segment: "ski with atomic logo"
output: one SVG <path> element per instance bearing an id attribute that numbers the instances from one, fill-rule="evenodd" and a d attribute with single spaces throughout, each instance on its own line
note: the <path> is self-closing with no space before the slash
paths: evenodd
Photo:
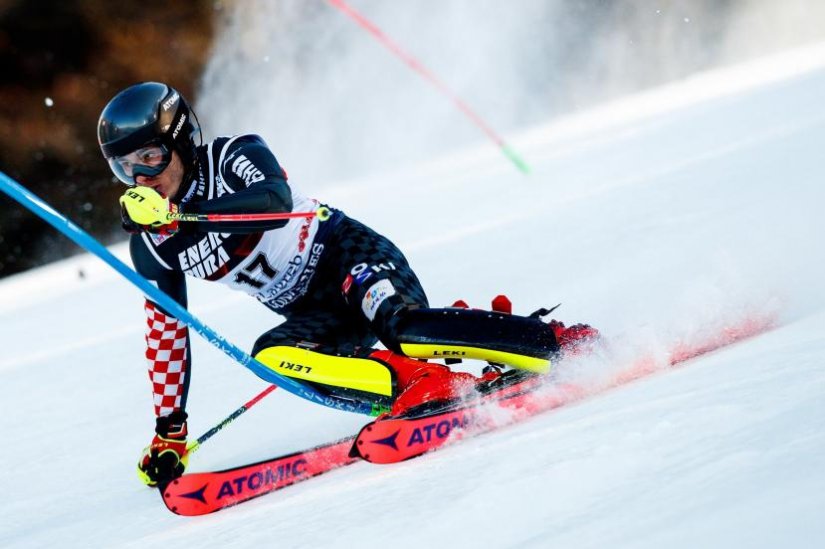
<path id="1" fill-rule="evenodd" d="M 366 425 L 355 438 L 350 455 L 377 464 L 394 463 L 412 458 L 465 438 L 483 433 L 526 418 L 542 410 L 537 405 L 536 393 L 543 385 L 539 375 L 513 377 L 511 381 L 505 378 L 504 383 L 482 395 L 476 400 L 408 417 L 393 417 L 381 418 Z"/>
<path id="2" fill-rule="evenodd" d="M 469 403 L 459 403 L 407 417 L 384 417 L 367 424 L 356 437 L 350 455 L 378 464 L 394 463 L 413 458 L 455 442 L 522 421 L 545 411 L 560 407 L 613 387 L 619 386 L 662 369 L 661 361 L 652 356 L 637 359 L 632 366 L 618 373 L 615 379 L 598 389 L 587 389 L 580 385 L 548 382 L 543 384 L 540 376 L 534 376 L 512 383 L 505 380 L 505 387 L 494 390 Z M 774 315 L 757 315 L 736 325 L 727 327 L 700 343 L 674 345 L 665 361 L 670 367 L 765 332 L 774 325 Z M 516 374 L 512 371 L 505 374 Z"/>
<path id="3" fill-rule="evenodd" d="M 250 464 L 214 472 L 187 473 L 159 488 L 163 500 L 168 509 L 174 513 L 185 516 L 196 516 L 215 512 L 244 502 L 361 460 L 350 452 L 356 437 L 349 437 L 306 450 Z M 494 386 L 494 394 L 504 394 L 505 390 L 515 389 L 522 381 L 538 379 L 537 375 L 512 371 L 505 381 Z"/>
<path id="4" fill-rule="evenodd" d="M 160 488 L 161 496 L 168 509 L 174 513 L 186 516 L 195 516 L 211 513 L 244 502 L 358 461 L 348 455 L 352 444 L 353 436 L 307 450 L 221 471 L 185 474 Z"/>

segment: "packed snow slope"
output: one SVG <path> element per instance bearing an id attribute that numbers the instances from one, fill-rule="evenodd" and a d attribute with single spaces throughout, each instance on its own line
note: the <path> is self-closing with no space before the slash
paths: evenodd
<path id="1" fill-rule="evenodd" d="M 595 387 L 639 356 L 660 354 L 678 342 L 694 342 L 755 315 L 777 314 L 777 328 L 750 340 L 593 396 L 526 422 L 402 464 L 384 467 L 360 463 L 214 515 L 190 519 L 169 514 L 154 491 L 141 486 L 133 470 L 139 453 L 153 433 L 152 404 L 142 356 L 142 296 L 93 257 L 83 256 L 0 282 L 0 366 L 2 451 L 0 455 L 0 547 L 202 547 L 443 547 L 822 547 L 825 542 L 825 249 L 824 232 L 825 48 L 818 47 L 700 76 L 540 127 L 510 139 L 534 169 L 526 178 L 487 144 L 395 173 L 305 190 L 379 229 L 401 245 L 437 305 L 461 298 L 482 307 L 497 293 L 507 292 L 519 313 L 562 302 L 556 317 L 568 322 L 587 321 L 603 330 L 610 351 L 558 365 L 557 378 Z M 278 390 L 193 456 L 191 470 L 222 468 L 296 450 L 352 433 L 367 419 L 314 406 Z M 264 387 L 261 381 L 195 336 L 189 428 L 196 436 Z M 217 286 L 193 282 L 189 298 L 194 314 L 244 348 L 280 320 L 255 302 Z"/>

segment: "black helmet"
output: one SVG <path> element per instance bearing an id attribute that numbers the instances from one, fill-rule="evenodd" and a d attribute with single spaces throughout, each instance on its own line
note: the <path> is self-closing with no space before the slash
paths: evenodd
<path id="1" fill-rule="evenodd" d="M 116 176 L 126 184 L 133 185 L 135 175 L 155 176 L 165 169 L 171 159 L 171 150 L 177 151 L 188 171 L 195 162 L 195 136 L 201 134 L 197 119 L 186 100 L 177 90 L 163 83 L 143 82 L 126 88 L 111 99 L 102 112 L 98 124 L 98 139 L 102 152 Z M 148 146 L 153 148 L 156 153 L 148 163 L 122 158 Z"/>

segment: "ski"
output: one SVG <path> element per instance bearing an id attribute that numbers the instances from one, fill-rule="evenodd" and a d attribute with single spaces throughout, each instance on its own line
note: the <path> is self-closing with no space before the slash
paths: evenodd
<path id="1" fill-rule="evenodd" d="M 363 427 L 355 438 L 350 455 L 378 464 L 389 464 L 413 458 L 455 442 L 503 427 L 581 399 L 611 387 L 616 387 L 658 371 L 661 367 L 655 357 L 645 357 L 639 359 L 629 368 L 617 374 L 616 378 L 606 384 L 599 390 L 588 390 L 576 384 L 543 383 L 540 375 L 514 380 L 503 379 L 503 387 L 492 390 L 469 403 L 455 403 L 445 408 L 429 411 L 410 417 L 389 417 L 379 418 Z M 726 328 L 714 336 L 700 343 L 675 345 L 668 355 L 667 364 L 674 366 L 764 332 L 774 325 L 773 315 L 751 317 L 738 325 Z"/>
<path id="2" fill-rule="evenodd" d="M 394 417 L 380 418 L 364 426 L 354 440 L 350 455 L 377 464 L 394 463 L 412 458 L 465 438 L 477 435 L 520 420 L 541 411 L 535 392 L 543 385 L 539 375 L 532 375 L 528 378 L 516 379 L 512 383 L 506 378 L 501 386 L 482 394 L 475 400 L 458 404 L 412 417 Z"/>
<path id="3" fill-rule="evenodd" d="M 162 498 L 169 511 L 184 516 L 196 516 L 211 513 L 255 498 L 355 462 L 358 459 L 348 456 L 354 437 L 350 437 L 319 446 L 307 450 L 221 471 L 186 474 L 160 488 Z"/>

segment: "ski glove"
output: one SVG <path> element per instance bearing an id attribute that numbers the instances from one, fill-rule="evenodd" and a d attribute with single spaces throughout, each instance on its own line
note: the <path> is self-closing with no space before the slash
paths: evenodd
<path id="1" fill-rule="evenodd" d="M 178 229 L 178 221 L 169 216 L 178 212 L 178 207 L 152 188 L 137 186 L 128 189 L 119 200 L 121 207 L 121 215 L 124 229 L 130 232 L 137 232 L 144 230 L 154 233 L 165 234 L 174 234 Z"/>
<path id="2" fill-rule="evenodd" d="M 187 442 L 187 413 L 182 411 L 178 411 L 166 416 L 156 418 L 156 433 L 150 445 L 144 449 L 138 463 L 138 474 L 141 480 L 148 486 L 154 486 L 167 483 L 182 475 L 188 462 L 188 458 L 186 454 Z"/>

